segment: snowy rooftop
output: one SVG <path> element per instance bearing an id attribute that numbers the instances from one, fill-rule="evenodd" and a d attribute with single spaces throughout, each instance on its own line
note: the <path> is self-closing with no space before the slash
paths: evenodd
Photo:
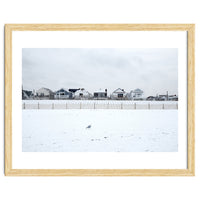
<path id="1" fill-rule="evenodd" d="M 133 91 L 135 93 L 142 93 L 144 92 L 140 89 L 138 88 Z"/>
<path id="2" fill-rule="evenodd" d="M 94 92 L 95 93 L 105 93 L 107 91 L 100 89 Z"/>
<path id="3" fill-rule="evenodd" d="M 117 89 L 112 93 L 125 93 L 124 89 L 119 88 Z"/>

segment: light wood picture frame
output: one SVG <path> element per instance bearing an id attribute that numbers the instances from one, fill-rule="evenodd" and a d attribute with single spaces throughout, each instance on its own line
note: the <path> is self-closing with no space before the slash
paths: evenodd
<path id="1" fill-rule="evenodd" d="M 193 24 L 6 24 L 5 27 L 5 175 L 8 176 L 194 176 L 195 174 L 195 25 Z M 12 94 L 12 35 L 13 31 L 187 31 L 187 62 L 188 66 L 187 77 L 187 169 L 14 169 L 12 163 L 13 159 L 12 146 L 12 101 L 13 103 Z"/>

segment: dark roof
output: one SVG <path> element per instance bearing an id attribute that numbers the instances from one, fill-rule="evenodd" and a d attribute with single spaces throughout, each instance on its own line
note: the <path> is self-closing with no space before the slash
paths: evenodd
<path id="1" fill-rule="evenodd" d="M 64 91 L 68 92 L 66 89 L 62 88 L 56 91 L 57 92 L 64 92 Z"/>
<path id="2" fill-rule="evenodd" d="M 69 89 L 69 92 L 75 93 L 76 91 L 80 90 L 80 88 L 78 89 Z"/>
<path id="3" fill-rule="evenodd" d="M 61 88 L 61 89 L 55 92 L 56 93 L 61 92 L 65 92 L 65 94 L 69 94 L 73 93 L 67 90 L 68 89 Z"/>
<path id="4" fill-rule="evenodd" d="M 32 91 L 22 90 L 22 92 L 26 94 L 26 95 L 30 97 L 32 93 Z"/>
<path id="5" fill-rule="evenodd" d="M 153 96 L 149 96 L 146 98 L 156 98 Z"/>

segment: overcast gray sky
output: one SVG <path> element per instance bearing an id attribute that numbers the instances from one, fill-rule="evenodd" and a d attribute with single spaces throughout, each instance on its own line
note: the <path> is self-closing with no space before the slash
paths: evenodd
<path id="1" fill-rule="evenodd" d="M 92 93 L 96 90 L 108 88 L 108 93 L 112 93 L 116 88 L 121 88 L 128 92 L 137 88 L 143 89 L 145 96 L 160 94 L 165 94 L 167 90 L 171 94 L 178 94 L 178 49 L 174 48 L 148 48 L 144 49 L 124 48 L 22 48 L 22 80 L 23 88 L 29 90 L 38 89 L 42 87 L 46 87 L 54 91 L 55 91 L 61 88 L 84 88 Z"/>

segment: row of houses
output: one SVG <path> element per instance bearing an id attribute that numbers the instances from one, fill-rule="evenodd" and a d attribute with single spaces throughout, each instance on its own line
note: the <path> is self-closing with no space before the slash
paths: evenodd
<path id="1" fill-rule="evenodd" d="M 86 100 L 90 99 L 97 100 L 105 100 L 109 99 L 114 100 L 164 100 L 159 97 L 160 98 L 158 98 L 151 96 L 147 98 L 143 98 L 143 92 L 142 90 L 138 88 L 129 92 L 127 92 L 123 89 L 119 88 L 114 91 L 109 95 L 107 90 L 108 89 L 95 91 L 93 94 L 89 92 L 85 89 L 84 88 L 74 89 L 68 89 L 62 88 L 59 90 L 54 92 L 51 90 L 47 88 L 40 88 L 39 90 L 35 91 L 30 91 L 22 90 L 22 99 L 69 99 Z M 167 101 L 170 98 L 166 98 Z"/>
<path id="2" fill-rule="evenodd" d="M 146 100 L 151 101 L 178 101 L 178 96 L 176 95 L 171 95 L 165 94 L 167 95 L 163 95 L 151 96 L 147 97 Z"/>
<path id="3" fill-rule="evenodd" d="M 85 99 L 104 100 L 109 99 L 118 100 L 122 100 L 135 99 L 142 100 L 143 91 L 139 89 L 133 90 L 132 91 L 128 93 L 123 89 L 119 88 L 114 91 L 109 95 L 107 89 L 103 90 L 100 89 L 100 90 L 94 92 L 93 94 L 89 92 L 85 89 L 84 88 L 74 89 L 68 89 L 62 88 L 59 90 L 54 92 L 51 90 L 47 88 L 40 88 L 40 89 L 36 91 L 32 91 L 22 90 L 22 99 L 48 99 Z"/>

